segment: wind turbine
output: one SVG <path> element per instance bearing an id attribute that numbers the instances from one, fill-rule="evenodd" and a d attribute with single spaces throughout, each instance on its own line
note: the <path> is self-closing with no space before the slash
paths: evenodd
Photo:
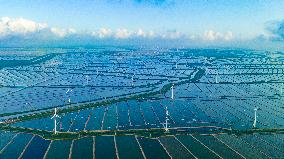
<path id="1" fill-rule="evenodd" d="M 168 122 L 169 118 L 168 120 L 169 113 L 166 105 L 166 117 L 165 130 L 167 133 L 169 131 L 168 126 Z"/>
<path id="2" fill-rule="evenodd" d="M 257 112 L 258 108 L 255 108 L 254 111 L 254 117 L 253 128 L 256 128 L 257 118 Z"/>
<path id="3" fill-rule="evenodd" d="M 174 84 L 172 84 L 171 91 L 171 99 L 174 99 Z"/>
<path id="4" fill-rule="evenodd" d="M 32 108 L 34 111 L 36 108 L 36 107 L 31 105 L 29 102 L 26 102 L 26 105 L 29 105 L 31 109 Z"/>
<path id="5" fill-rule="evenodd" d="M 55 108 L 54 113 L 54 115 L 50 118 L 53 119 L 54 119 L 54 134 L 57 134 L 57 123 L 56 118 L 60 118 L 59 117 L 57 114 L 57 108 Z"/>
<path id="6" fill-rule="evenodd" d="M 215 77 L 215 83 L 219 83 L 218 78 L 218 72 L 217 75 Z"/>
<path id="7" fill-rule="evenodd" d="M 97 77 L 99 75 L 99 71 L 98 68 L 96 69 Z"/>
<path id="8" fill-rule="evenodd" d="M 73 91 L 71 90 L 73 89 L 68 89 L 66 92 L 66 94 Z M 69 103 L 71 103 L 71 100 L 69 95 L 68 102 Z"/>
<path id="9" fill-rule="evenodd" d="M 207 69 L 209 68 L 205 67 L 205 74 L 208 75 L 209 70 Z"/>
<path id="10" fill-rule="evenodd" d="M 132 86 L 134 86 L 134 80 L 135 72 L 132 76 Z"/>
<path id="11" fill-rule="evenodd" d="M 169 117 L 168 119 L 169 114 L 167 106 L 166 107 L 166 118 L 165 116 L 166 120 L 165 118 L 165 123 L 160 123 L 163 124 L 163 125 L 165 132 L 169 132 L 168 123 Z"/>

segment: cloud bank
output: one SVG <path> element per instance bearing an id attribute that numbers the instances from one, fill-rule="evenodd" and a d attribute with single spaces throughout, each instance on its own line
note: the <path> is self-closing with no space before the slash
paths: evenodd
<path id="1" fill-rule="evenodd" d="M 130 30 L 126 28 L 119 28 L 115 29 L 105 28 L 96 28 L 92 31 L 79 31 L 73 28 L 60 28 L 47 25 L 49 24 L 34 21 L 22 18 L 14 18 L 4 17 L 0 19 L 0 47 L 11 46 L 34 46 L 32 45 L 41 46 L 43 45 L 48 46 L 55 46 L 59 44 L 63 46 L 76 45 L 136 45 L 183 46 L 224 46 L 235 46 L 240 45 L 243 43 L 248 43 L 248 41 L 241 41 L 232 31 L 226 31 L 222 32 L 211 30 L 206 30 L 200 34 L 183 33 L 175 29 L 169 30 L 144 30 L 142 27 L 135 30 Z M 282 41 L 284 40 L 284 21 L 278 21 L 270 24 L 267 28 L 268 34 L 264 36 L 259 36 L 258 41 L 259 43 L 263 39 Z"/>
<path id="2" fill-rule="evenodd" d="M 64 37 L 70 34 L 72 34 L 76 33 L 76 30 L 71 28 L 67 29 L 58 28 L 54 27 L 49 27 L 46 23 L 42 23 L 34 22 L 34 21 L 22 18 L 16 18 L 2 17 L 0 20 L 0 38 L 13 37 L 29 37 L 40 36 L 45 37 L 43 36 L 56 37 Z"/>
<path id="3" fill-rule="evenodd" d="M 46 29 L 47 28 L 47 24 L 43 23 L 37 23 L 33 21 L 21 18 L 16 19 L 12 19 L 7 17 L 3 17 L 0 21 L 0 35 L 1 37 L 5 36 L 14 35 L 24 35 L 30 33 L 38 32 Z"/>
<path id="4" fill-rule="evenodd" d="M 279 41 L 284 41 L 284 20 L 280 21 L 278 21 L 270 22 L 267 27 L 268 28 L 266 28 L 269 33 L 270 33 L 268 37 L 272 39 L 272 40 Z"/>
<path id="5" fill-rule="evenodd" d="M 205 31 L 204 34 L 203 38 L 205 39 L 203 40 L 210 41 L 221 40 L 228 41 L 232 40 L 234 36 L 232 32 L 230 31 L 229 31 L 225 33 L 215 32 L 211 30 L 207 31 Z"/>

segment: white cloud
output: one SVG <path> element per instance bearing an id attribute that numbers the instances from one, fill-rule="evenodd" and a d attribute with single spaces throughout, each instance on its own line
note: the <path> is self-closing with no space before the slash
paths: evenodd
<path id="1" fill-rule="evenodd" d="M 4 36 L 6 33 L 6 27 L 5 26 L 1 24 L 1 21 L 0 23 L 0 36 Z"/>
<path id="2" fill-rule="evenodd" d="M 226 32 L 225 34 L 223 33 L 217 32 L 210 30 L 206 31 L 205 31 L 203 35 L 203 39 L 206 41 L 211 41 L 222 40 L 229 41 L 233 39 L 233 33 L 230 31 Z"/>
<path id="3" fill-rule="evenodd" d="M 213 41 L 221 38 L 222 37 L 221 33 L 212 31 L 213 30 L 208 30 L 210 31 L 205 31 L 204 34 L 203 38 L 205 39 L 203 40 Z"/>
<path id="4" fill-rule="evenodd" d="M 167 31 L 167 32 L 162 34 L 161 37 L 164 39 L 177 39 L 183 37 L 183 34 L 175 30 L 171 31 Z"/>
<path id="5" fill-rule="evenodd" d="M 45 23 L 38 23 L 31 20 L 26 19 L 22 18 L 16 18 L 2 17 L 0 20 L 0 37 L 11 36 L 9 35 L 15 36 L 19 35 L 24 36 L 30 36 L 30 34 L 37 35 L 46 35 L 50 36 L 54 35 L 57 37 L 64 37 L 69 34 L 75 34 L 76 32 L 76 30 L 72 28 L 66 29 L 57 28 L 53 27 L 51 28 Z"/>
<path id="6" fill-rule="evenodd" d="M 124 39 L 132 37 L 134 34 L 133 32 L 129 31 L 126 29 L 118 29 L 115 31 L 110 30 L 112 29 L 102 28 L 97 31 L 91 33 L 92 36 L 100 38 L 107 38 L 111 37 L 119 39 Z M 142 34 L 142 32 L 136 33 L 138 36 L 138 34 Z"/>
<path id="7" fill-rule="evenodd" d="M 74 34 L 78 32 L 73 28 L 69 28 L 68 31 L 69 34 Z"/>
<path id="8" fill-rule="evenodd" d="M 228 31 L 224 36 L 224 40 L 229 41 L 233 39 L 234 37 L 233 33 L 230 31 Z"/>
<path id="9" fill-rule="evenodd" d="M 76 30 L 72 28 L 66 29 L 64 29 L 52 27 L 50 30 L 53 34 L 59 37 L 65 37 L 67 35 L 71 34 L 75 34 L 76 32 Z"/>
<path id="10" fill-rule="evenodd" d="M 137 33 L 135 34 L 139 37 L 146 37 L 147 35 L 142 29 L 138 29 Z"/>
<path id="11" fill-rule="evenodd" d="M 48 28 L 47 24 L 43 23 L 37 23 L 33 21 L 21 18 L 17 18 L 13 19 L 6 17 L 4 17 L 0 19 L 0 36 L 13 35 L 24 35 L 30 33 L 38 32 Z"/>
<path id="12" fill-rule="evenodd" d="M 141 27 L 137 30 L 129 30 L 125 28 L 117 29 L 118 30 L 113 30 L 106 28 L 101 28 L 96 31 L 92 32 L 82 32 L 78 33 L 75 29 L 71 28 L 64 28 L 50 27 L 44 23 L 40 23 L 30 20 L 22 18 L 16 18 L 2 17 L 0 20 L 0 36 L 1 40 L 6 38 L 4 37 L 15 36 L 19 36 L 19 38 L 24 38 L 28 37 L 36 39 L 42 39 L 44 40 L 50 38 L 65 38 L 69 35 L 75 34 L 79 36 L 74 36 L 74 38 L 87 37 L 98 38 L 103 39 L 103 38 L 126 39 L 136 38 L 139 39 L 149 39 L 153 38 L 157 40 L 157 41 L 162 40 L 176 40 L 180 39 L 199 42 L 206 41 L 218 42 L 219 41 L 230 41 L 234 38 L 234 34 L 230 31 L 222 33 L 220 32 L 216 32 L 211 30 L 205 31 L 203 35 L 194 34 L 196 35 L 185 34 L 180 32 L 176 30 L 172 30 L 155 32 L 151 30 L 143 30 Z M 17 40 L 16 38 L 13 39 Z"/>
<path id="13" fill-rule="evenodd" d="M 152 38 L 156 36 L 155 32 L 153 31 L 149 31 L 148 36 L 150 38 Z"/>
<path id="14" fill-rule="evenodd" d="M 63 37 L 66 35 L 66 31 L 62 29 L 56 28 L 52 28 L 50 29 L 52 33 L 56 35 L 56 36 Z"/>
<path id="15" fill-rule="evenodd" d="M 6 23 L 7 23 L 11 20 L 10 19 L 9 17 L 2 17 L 1 20 L 1 22 Z"/>
<path id="16" fill-rule="evenodd" d="M 269 37 L 267 37 L 271 40 L 275 41 L 279 41 L 283 42 L 284 40 L 284 20 L 280 21 L 272 21 L 267 23 L 266 30 L 268 34 Z"/>
<path id="17" fill-rule="evenodd" d="M 111 37 L 112 35 L 113 34 L 111 29 L 103 28 L 102 28 L 97 31 L 92 33 L 93 36 L 98 36 L 96 37 L 102 38 Z"/>
<path id="18" fill-rule="evenodd" d="M 141 28 L 136 31 L 132 31 L 125 29 L 118 29 L 115 31 L 110 30 L 112 29 L 102 28 L 98 30 L 91 33 L 92 36 L 99 38 L 108 38 L 110 37 L 118 39 L 136 38 L 152 38 L 156 36 L 155 32 L 151 31 L 145 31 L 142 29 Z"/>
<path id="19" fill-rule="evenodd" d="M 135 33 L 136 37 L 143 38 L 153 38 L 158 36 L 158 34 L 157 34 L 153 31 L 152 30 L 148 31 L 144 31 L 144 30 L 140 28 L 141 29 L 138 29 Z"/>
<path id="20" fill-rule="evenodd" d="M 114 37 L 120 39 L 125 39 L 130 37 L 130 35 L 131 37 L 133 33 L 129 31 L 126 29 L 117 29 L 117 31 L 115 33 Z"/>

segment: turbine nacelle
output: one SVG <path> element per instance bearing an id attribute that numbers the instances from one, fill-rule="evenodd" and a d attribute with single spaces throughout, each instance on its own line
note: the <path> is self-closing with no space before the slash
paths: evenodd
<path id="1" fill-rule="evenodd" d="M 57 118 L 61 118 L 57 115 L 57 108 L 54 109 L 54 114 L 51 118 L 51 119 L 55 118 L 53 119 Z"/>
<path id="2" fill-rule="evenodd" d="M 60 118 L 61 117 L 55 114 L 50 118 L 52 119 L 56 118 Z"/>
<path id="3" fill-rule="evenodd" d="M 66 94 L 73 91 L 72 89 L 68 89 L 66 92 Z"/>

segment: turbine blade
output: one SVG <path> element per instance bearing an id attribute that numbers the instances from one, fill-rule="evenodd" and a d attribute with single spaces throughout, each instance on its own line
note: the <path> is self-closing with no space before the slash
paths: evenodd
<path id="1" fill-rule="evenodd" d="M 52 119 L 58 115 L 56 115 L 55 114 L 50 118 Z"/>

